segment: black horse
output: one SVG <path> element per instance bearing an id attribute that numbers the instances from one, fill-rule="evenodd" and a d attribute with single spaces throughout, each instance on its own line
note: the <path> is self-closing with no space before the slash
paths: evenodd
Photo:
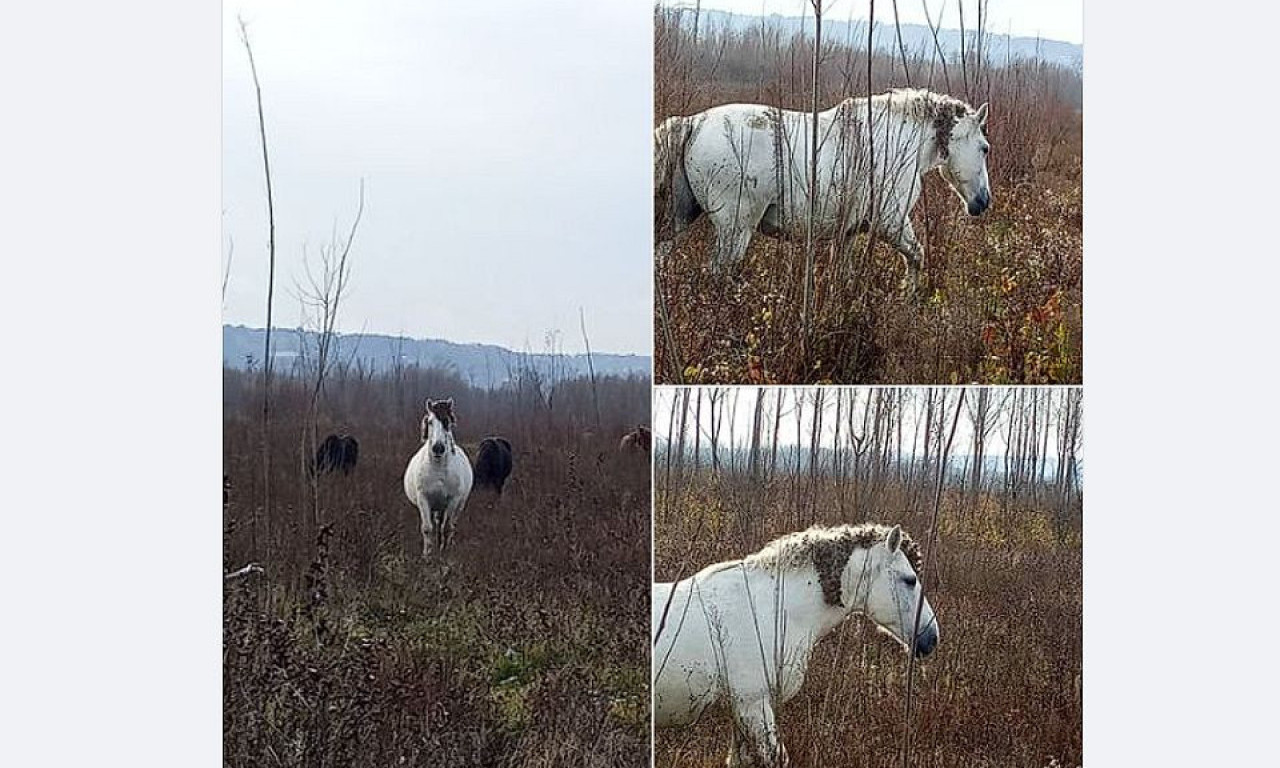
<path id="1" fill-rule="evenodd" d="M 509 441 L 501 437 L 487 437 L 479 444 L 474 465 L 474 483 L 477 488 L 491 488 L 501 495 L 505 482 L 510 475 L 513 467 L 512 448 Z"/>
<path id="2" fill-rule="evenodd" d="M 313 474 L 322 474 L 340 470 L 345 476 L 356 466 L 359 448 L 358 442 L 353 436 L 329 434 L 318 448 L 311 464 L 311 470 Z"/>

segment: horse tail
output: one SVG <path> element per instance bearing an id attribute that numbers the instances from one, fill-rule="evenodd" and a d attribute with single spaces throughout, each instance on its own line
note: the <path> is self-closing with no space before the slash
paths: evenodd
<path id="1" fill-rule="evenodd" d="M 692 195 L 684 164 L 684 152 L 692 133 L 692 118 L 683 116 L 672 116 L 663 121 L 654 131 L 654 198 L 655 232 L 659 241 L 670 238 L 662 236 L 664 230 L 674 227 L 677 232 L 684 227 L 681 219 L 690 213 L 683 210 L 692 202 Z"/>

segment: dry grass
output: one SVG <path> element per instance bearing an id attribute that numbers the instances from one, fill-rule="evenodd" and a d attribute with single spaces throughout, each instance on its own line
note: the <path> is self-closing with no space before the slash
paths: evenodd
<path id="1" fill-rule="evenodd" d="M 974 497 L 954 489 L 945 494 L 933 562 L 926 563 L 925 582 L 942 630 L 941 644 L 932 656 L 916 665 L 910 762 L 914 767 L 1077 766 L 1082 763 L 1082 548 L 1078 508 L 1066 510 L 1027 498 L 1007 504 L 995 494 Z M 669 580 L 709 563 L 750 554 L 778 535 L 816 523 L 856 522 L 865 519 L 900 524 L 920 538 L 929 526 L 921 488 L 886 487 L 860 510 L 851 507 L 849 490 L 831 479 L 813 488 L 782 475 L 766 486 L 754 487 L 746 477 L 700 471 L 669 482 L 659 470 L 655 516 L 656 579 Z M 898 766 L 901 760 L 906 661 L 900 646 L 855 617 L 819 644 L 800 695 L 779 710 L 780 729 L 793 765 Z M 657 732 L 655 766 L 722 766 L 732 728 L 727 716 L 709 713 L 694 727 Z"/>
<path id="2" fill-rule="evenodd" d="M 548 410 L 531 390 L 475 391 L 448 374 L 411 370 L 398 378 L 341 373 L 330 383 L 319 434 L 343 428 L 361 440 L 359 464 L 350 476 L 326 476 L 321 480 L 319 530 L 300 473 L 299 442 L 306 397 L 295 380 L 279 383 L 272 439 L 274 508 L 268 522 L 261 505 L 257 377 L 228 371 L 225 378 L 224 465 L 231 486 L 225 513 L 227 569 L 256 559 L 267 573 L 228 584 L 224 601 L 224 764 L 231 766 L 600 766 L 648 764 L 648 563 L 649 470 L 643 458 L 616 454 L 617 435 L 648 418 L 648 381 L 608 379 L 600 383 L 603 429 L 584 439 L 591 393 L 581 381 L 562 384 Z M 503 498 L 474 494 L 461 520 L 447 571 L 421 562 L 417 512 L 403 496 L 401 477 L 408 458 L 416 450 L 419 410 L 427 395 L 456 397 L 463 444 L 494 432 L 508 436 L 515 446 L 515 470 Z"/>
<path id="3" fill-rule="evenodd" d="M 868 84 L 866 51 L 839 41 L 825 48 L 819 101 L 824 110 L 844 98 L 905 86 L 929 87 L 978 103 L 990 101 L 992 209 L 971 220 L 942 179 L 931 173 L 912 220 L 926 251 L 926 288 L 919 297 L 902 290 L 902 258 L 882 243 L 868 251 L 865 235 L 818 242 L 814 270 L 814 316 L 809 349 L 802 349 L 802 303 L 805 262 L 803 236 L 791 241 L 757 234 L 736 274 L 721 277 L 710 273 L 711 233 L 704 216 L 657 271 L 656 316 L 662 319 L 664 293 L 667 324 L 655 331 L 655 374 L 660 383 L 1079 383 L 1082 378 L 1082 124 L 1079 73 L 1055 66 L 1024 62 L 971 71 L 967 90 L 960 82 L 958 65 L 953 61 L 946 82 L 939 66 L 921 57 L 904 64 L 891 56 L 873 55 Z M 812 41 L 767 34 L 743 35 L 703 27 L 696 42 L 660 7 L 656 19 L 654 124 L 674 114 L 691 114 L 718 104 L 745 101 L 808 110 Z M 656 228 L 665 227 L 660 200 Z"/>

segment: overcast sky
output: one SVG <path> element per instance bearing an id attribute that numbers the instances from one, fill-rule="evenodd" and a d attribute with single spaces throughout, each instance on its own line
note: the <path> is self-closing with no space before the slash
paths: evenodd
<path id="1" fill-rule="evenodd" d="M 566 351 L 580 350 L 578 307 L 585 309 L 593 350 L 648 353 L 651 347 L 651 3 L 581 0 L 494 0 L 446 3 L 225 0 L 223 31 L 223 155 L 224 259 L 232 252 L 223 320 L 261 327 L 265 323 L 266 209 L 252 85 L 235 18 L 247 21 L 263 88 L 276 201 L 277 277 L 276 324 L 289 328 L 300 319 L 294 283 L 301 275 L 303 246 L 315 256 L 335 228 L 346 229 L 355 211 L 360 180 L 366 183 L 366 211 L 354 248 L 351 292 L 341 317 L 340 328 L 540 349 L 547 331 L 563 331 Z"/>
<path id="2" fill-rule="evenodd" d="M 990 16 L 989 31 L 998 34 L 1010 33 L 1015 36 L 1038 37 L 1081 44 L 1083 40 L 1083 23 L 1082 0 L 991 0 L 988 7 Z M 977 0 L 898 0 L 899 19 L 902 23 L 927 24 L 925 5 L 936 27 L 960 29 L 960 11 L 963 4 L 965 26 L 970 29 L 976 22 Z M 770 14 L 797 16 L 811 13 L 810 0 L 703 0 L 702 7 L 755 15 Z M 866 0 L 825 0 L 825 17 L 842 20 L 867 18 L 870 3 Z M 893 2 L 876 3 L 876 20 L 888 23 L 893 22 Z M 667 5 L 694 6 L 694 0 L 671 0 Z"/>

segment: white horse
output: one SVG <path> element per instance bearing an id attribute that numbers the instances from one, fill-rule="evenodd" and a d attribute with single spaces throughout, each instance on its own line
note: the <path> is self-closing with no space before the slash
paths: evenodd
<path id="1" fill-rule="evenodd" d="M 432 550 L 443 552 L 451 542 L 458 517 L 465 505 L 472 488 L 473 470 L 465 451 L 457 444 L 454 436 L 455 418 L 452 399 L 434 401 L 428 398 L 421 426 L 422 446 L 410 460 L 404 476 L 404 486 L 407 497 L 420 511 L 424 558 L 430 557 Z"/>
<path id="2" fill-rule="evenodd" d="M 816 237 L 867 231 L 894 247 L 905 260 L 909 280 L 915 282 L 924 256 L 909 217 L 920 194 L 924 174 L 937 168 L 973 217 L 987 209 L 992 200 L 986 163 L 990 146 L 985 135 L 988 105 L 974 109 L 960 100 L 925 90 L 901 89 L 869 98 L 849 98 L 818 115 Z M 756 104 L 728 104 L 690 116 L 670 117 L 655 129 L 655 216 L 669 216 L 670 229 L 659 237 L 658 258 L 666 258 L 680 234 L 705 211 L 716 233 L 711 266 L 720 272 L 741 261 L 756 228 L 768 235 L 804 235 L 809 221 L 809 170 L 813 120 L 812 113 L 783 110 Z"/>
<path id="3" fill-rule="evenodd" d="M 709 705 L 727 707 L 735 724 L 728 765 L 758 762 L 768 765 L 786 765 L 786 754 L 779 737 L 774 711 L 798 693 L 816 643 L 851 614 L 863 614 L 921 658 L 932 652 L 939 640 L 938 624 L 917 576 L 920 565 L 918 546 L 898 527 L 866 524 L 814 528 L 779 538 L 748 558 L 711 565 L 683 582 L 654 584 L 652 597 L 654 722 L 660 727 L 692 724 Z M 910 640 L 918 608 L 921 614 L 914 643 Z"/>

